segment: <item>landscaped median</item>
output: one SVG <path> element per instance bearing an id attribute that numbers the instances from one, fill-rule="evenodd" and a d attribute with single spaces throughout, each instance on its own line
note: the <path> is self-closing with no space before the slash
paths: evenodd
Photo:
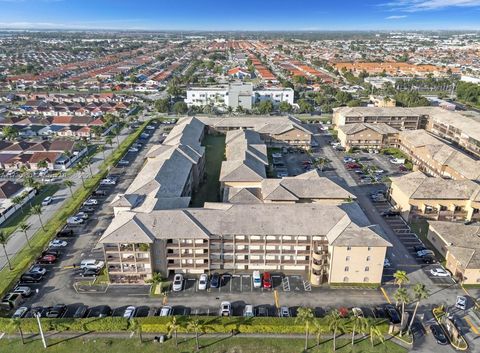
<path id="1" fill-rule="evenodd" d="M 123 156 L 134 141 L 136 141 L 145 128 L 153 119 L 143 123 L 136 132 L 127 137 L 120 145 L 104 162 L 101 166 L 99 172 L 85 181 L 85 186 L 81 185 L 72 198 L 66 201 L 59 212 L 54 215 L 45 225 L 45 231 L 41 227 L 30 240 L 31 248 L 26 246 L 11 259 L 13 270 L 9 270 L 7 266 L 0 271 L 0 296 L 4 296 L 8 291 L 41 253 L 56 234 L 66 223 L 67 218 L 76 213 L 86 199 L 88 198 L 98 185 L 101 179 L 107 175 L 109 167 L 115 165 Z"/>
<path id="2" fill-rule="evenodd" d="M 440 326 L 444 332 L 448 339 L 451 345 L 457 350 L 464 351 L 468 349 L 468 344 L 466 340 L 462 335 L 459 329 L 456 327 L 454 322 L 448 318 L 444 306 L 438 306 L 433 309 L 432 312 L 437 322 Z"/>

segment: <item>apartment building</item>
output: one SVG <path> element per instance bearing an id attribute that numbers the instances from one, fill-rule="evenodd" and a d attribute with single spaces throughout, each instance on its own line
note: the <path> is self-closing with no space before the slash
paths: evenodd
<path id="1" fill-rule="evenodd" d="M 416 218 L 422 218 L 434 220 L 457 221 L 473 221 L 480 220 L 480 186 L 475 182 L 468 180 L 459 180 L 445 179 L 437 177 L 429 177 L 419 171 L 399 177 L 391 177 L 391 185 L 388 192 L 388 197 L 394 206 L 399 209 L 403 217 L 408 220 Z"/>
<path id="2" fill-rule="evenodd" d="M 458 180 L 480 180 L 480 161 L 468 155 L 449 144 L 433 136 L 425 130 L 413 130 L 409 131 L 402 131 L 398 134 L 399 148 L 410 157 L 416 168 L 430 175 Z"/>
<path id="3" fill-rule="evenodd" d="M 206 204 L 204 208 L 198 209 L 155 210 L 147 214 L 124 212 L 114 219 L 100 240 L 104 247 L 110 273 L 115 269 L 131 269 L 134 276 L 128 276 L 130 281 L 141 283 L 155 271 L 167 275 L 171 273 L 200 273 L 226 270 L 236 272 L 256 270 L 290 271 L 308 274 L 313 284 L 330 283 L 380 283 L 383 271 L 383 264 L 387 248 L 391 246 L 368 221 L 357 204 L 352 203 L 341 206 L 314 204 L 221 204 Z"/>
<path id="4" fill-rule="evenodd" d="M 389 147 L 394 147 L 398 145 L 398 130 L 384 123 L 353 123 L 351 124 L 343 125 L 338 127 L 338 138 L 342 146 L 346 148 L 347 150 L 351 148 L 370 149 L 379 149 Z"/>
<path id="5" fill-rule="evenodd" d="M 389 108 L 369 107 L 341 107 L 334 109 L 333 118 L 333 123 L 336 128 L 345 125 L 355 123 L 371 123 L 375 124 L 382 123 L 386 124 L 398 130 L 412 130 L 425 128 L 427 121 L 428 115 L 421 110 L 414 108 L 401 108 L 393 107 Z"/>
<path id="6" fill-rule="evenodd" d="M 270 101 L 276 106 L 282 102 L 286 102 L 293 106 L 294 102 L 294 90 L 291 88 L 283 88 L 271 87 L 273 88 L 255 89 L 254 94 L 253 101 L 255 104 L 259 103 L 263 101 Z"/>
<path id="7" fill-rule="evenodd" d="M 431 243 L 446 259 L 446 268 L 463 284 L 471 284 L 478 285 L 480 282 L 480 227 L 476 224 L 467 225 L 462 223 L 455 223 L 439 221 L 429 221 L 429 228 L 427 237 Z"/>

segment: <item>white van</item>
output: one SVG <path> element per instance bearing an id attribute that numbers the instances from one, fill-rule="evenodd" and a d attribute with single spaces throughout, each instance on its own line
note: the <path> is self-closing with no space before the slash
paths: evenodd
<path id="1" fill-rule="evenodd" d="M 253 284 L 254 288 L 260 288 L 262 285 L 260 272 L 258 271 L 253 271 L 253 276 L 252 274 L 253 280 Z"/>
<path id="2" fill-rule="evenodd" d="M 95 259 L 84 259 L 86 260 L 82 260 L 80 266 L 81 269 L 99 269 L 103 268 L 104 264 L 104 262 L 103 261 L 99 261 Z"/>

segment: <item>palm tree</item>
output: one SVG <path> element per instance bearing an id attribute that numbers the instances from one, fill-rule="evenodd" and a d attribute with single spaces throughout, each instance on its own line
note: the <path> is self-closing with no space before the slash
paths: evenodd
<path id="1" fill-rule="evenodd" d="M 79 172 L 80 178 L 81 178 L 83 187 L 85 187 L 85 183 L 83 175 L 84 170 L 85 172 L 86 167 L 84 163 L 81 163 L 84 161 L 79 161 L 75 167 L 75 170 Z"/>
<path id="2" fill-rule="evenodd" d="M 190 321 L 187 326 L 187 329 L 193 331 L 195 334 L 196 348 L 197 352 L 200 348 L 199 341 L 199 332 L 202 331 L 203 331 L 203 324 L 197 319 L 193 319 L 195 320 Z"/>
<path id="3" fill-rule="evenodd" d="M 408 329 L 407 333 L 408 332 L 410 331 L 414 321 L 420 302 L 420 301 L 425 299 L 429 297 L 429 291 L 423 283 L 418 283 L 413 286 L 414 298 L 416 299 L 416 303 L 414 311 Z"/>
<path id="4" fill-rule="evenodd" d="M 31 246 L 27 232 L 31 227 L 31 225 L 24 222 L 21 222 L 18 227 L 19 227 L 20 230 L 23 231 L 24 234 L 27 241 L 28 246 L 31 248 Z"/>
<path id="5" fill-rule="evenodd" d="M 23 201 L 24 198 L 21 196 L 15 196 L 17 197 L 13 197 L 11 200 L 14 205 L 22 205 Z M 23 208 L 24 207 L 20 206 L 21 213 L 23 214 Z"/>
<path id="6" fill-rule="evenodd" d="M 113 140 L 111 136 L 107 136 L 105 139 L 105 143 L 109 145 L 111 146 L 109 147 L 113 147 Z"/>
<path id="7" fill-rule="evenodd" d="M 68 179 L 64 181 L 63 184 L 66 187 L 68 187 L 71 195 L 73 198 L 73 193 L 72 188 L 75 184 L 75 182 L 71 180 Z"/>
<path id="8" fill-rule="evenodd" d="M 86 158 L 82 161 L 84 162 L 86 166 L 88 166 L 90 174 L 90 176 L 93 176 L 93 173 L 91 165 L 92 164 L 92 160 L 93 160 L 92 156 L 87 156 L 89 157 L 84 157 Z"/>
<path id="9" fill-rule="evenodd" d="M 406 288 L 400 288 L 395 292 L 394 296 L 395 300 L 402 305 L 401 318 L 401 322 L 400 324 L 402 328 L 403 326 L 404 315 L 405 309 L 405 304 L 409 302 L 410 298 L 408 292 Z"/>
<path id="10" fill-rule="evenodd" d="M 379 328 L 378 325 L 374 324 L 372 324 L 369 326 L 369 330 L 370 340 L 373 348 L 375 339 L 378 338 L 382 344 L 383 342 L 384 344 L 384 338 L 383 334 Z"/>
<path id="11" fill-rule="evenodd" d="M 46 160 L 41 160 L 43 161 L 39 161 L 37 164 L 37 168 L 48 168 L 48 164 Z"/>
<path id="12" fill-rule="evenodd" d="M 315 163 L 316 166 L 319 167 L 320 167 L 320 171 L 323 172 L 324 166 L 330 162 L 330 160 L 326 158 L 319 158 Z"/>
<path id="13" fill-rule="evenodd" d="M 295 322 L 300 322 L 304 324 L 305 328 L 305 342 L 304 349 L 306 350 L 308 349 L 308 345 L 309 327 L 314 317 L 313 313 L 311 308 L 305 307 L 300 307 L 297 312 L 297 316 L 295 320 Z"/>
<path id="14" fill-rule="evenodd" d="M 361 316 L 354 316 L 351 322 L 352 326 L 352 337 L 351 344 L 353 347 L 355 340 L 355 333 L 358 332 L 365 332 L 366 330 L 367 322 L 365 318 Z"/>
<path id="15" fill-rule="evenodd" d="M 129 322 L 129 328 L 133 331 L 131 332 L 138 333 L 141 344 L 143 341 L 142 332 L 142 328 L 141 324 L 138 320 L 134 319 L 131 319 Z"/>
<path id="16" fill-rule="evenodd" d="M 121 131 L 121 130 L 118 126 L 112 129 L 112 131 L 116 138 L 117 144 L 118 147 L 119 145 L 119 135 Z"/>
<path id="17" fill-rule="evenodd" d="M 314 332 L 316 336 L 316 345 L 319 346 L 321 341 L 322 336 L 325 332 L 325 328 L 320 320 L 317 319 L 313 321 L 314 328 Z"/>
<path id="18" fill-rule="evenodd" d="M 161 274 L 157 272 L 154 272 L 152 275 L 152 277 L 150 279 L 146 280 L 146 283 L 151 283 L 154 288 L 163 281 L 163 278 Z"/>
<path id="19" fill-rule="evenodd" d="M 397 284 L 399 288 L 401 288 L 403 284 L 409 283 L 409 281 L 410 281 L 406 272 L 407 271 L 397 270 L 393 275 L 394 279 L 394 283 Z"/>
<path id="20" fill-rule="evenodd" d="M 22 328 L 21 327 L 21 320 L 18 318 L 13 318 L 15 319 L 10 319 L 10 324 L 14 329 L 15 330 L 19 332 L 21 337 L 22 344 L 25 344 L 25 342 Z"/>
<path id="21" fill-rule="evenodd" d="M 335 352 L 336 348 L 336 339 L 337 331 L 343 331 L 344 326 L 343 322 L 339 314 L 338 310 L 332 310 L 327 316 L 327 320 L 329 331 L 333 333 L 333 349 Z"/>
<path id="22" fill-rule="evenodd" d="M 177 320 L 175 316 L 173 316 L 169 322 L 167 324 L 168 335 L 171 337 L 172 333 L 174 334 L 175 345 L 178 346 L 178 343 L 177 332 L 180 327 L 180 324 L 177 323 Z"/>
<path id="23" fill-rule="evenodd" d="M 45 230 L 41 216 L 43 212 L 40 204 L 38 204 L 33 206 L 32 205 L 30 212 L 31 215 L 37 215 L 39 219 L 42 229 Z"/>
<path id="24" fill-rule="evenodd" d="M 97 147 L 97 151 L 98 151 L 102 152 L 103 158 L 104 161 L 106 159 L 105 152 L 105 146 L 103 145 L 98 145 Z"/>
<path id="25" fill-rule="evenodd" d="M 4 252 L 6 258 L 9 266 L 10 271 L 11 270 L 13 269 L 6 249 L 6 245 L 8 241 L 8 238 L 5 232 L 4 231 L 0 231 L 0 244 L 2 245 Z"/>

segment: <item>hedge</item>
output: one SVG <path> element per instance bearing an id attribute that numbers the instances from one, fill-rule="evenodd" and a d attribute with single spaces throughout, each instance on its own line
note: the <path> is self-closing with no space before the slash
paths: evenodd
<path id="1" fill-rule="evenodd" d="M 134 141 L 136 141 L 145 128 L 153 119 L 143 123 L 137 131 L 126 138 L 120 145 L 104 162 L 101 166 L 99 172 L 85 181 L 85 187 L 81 186 L 75 193 L 74 197 L 69 199 L 64 205 L 61 210 L 54 215 L 45 225 L 45 231 L 41 227 L 30 240 L 31 248 L 26 246 L 11 259 L 13 270 L 10 270 L 6 265 L 0 272 L 0 296 L 4 296 L 33 262 L 37 258 L 60 229 L 65 225 L 67 218 L 74 214 L 80 208 L 84 201 L 88 198 L 98 185 L 101 180 L 108 174 L 108 167 L 116 164 L 123 156 Z"/>
<path id="2" fill-rule="evenodd" d="M 197 316 L 191 317 L 183 316 L 179 316 L 176 323 L 180 325 L 178 333 L 188 333 L 187 326 L 188 322 L 192 320 L 199 320 L 203 327 L 205 333 L 229 333 L 233 331 L 244 333 L 285 334 L 300 334 L 304 333 L 304 327 L 303 323 L 299 322 L 294 318 L 260 317 L 247 318 L 241 317 L 227 317 Z M 115 332 L 128 331 L 131 327 L 130 322 L 126 319 L 118 317 L 104 318 L 66 319 L 49 319 L 45 318 L 41 319 L 43 329 L 46 331 L 61 331 L 84 332 L 90 331 L 103 332 Z M 164 333 L 168 332 L 168 324 L 171 320 L 171 317 L 148 317 L 136 319 L 141 324 L 142 332 L 149 333 Z M 38 328 L 36 319 L 31 318 L 20 320 L 22 330 L 27 333 L 38 333 Z M 0 332 L 14 333 L 15 329 L 10 318 L 0 318 Z M 376 323 L 383 334 L 388 333 L 388 323 L 384 320 L 367 319 L 369 323 Z M 350 318 L 345 318 L 345 333 L 351 333 Z M 325 329 L 328 333 L 328 326 L 326 318 L 317 318 Z"/>

